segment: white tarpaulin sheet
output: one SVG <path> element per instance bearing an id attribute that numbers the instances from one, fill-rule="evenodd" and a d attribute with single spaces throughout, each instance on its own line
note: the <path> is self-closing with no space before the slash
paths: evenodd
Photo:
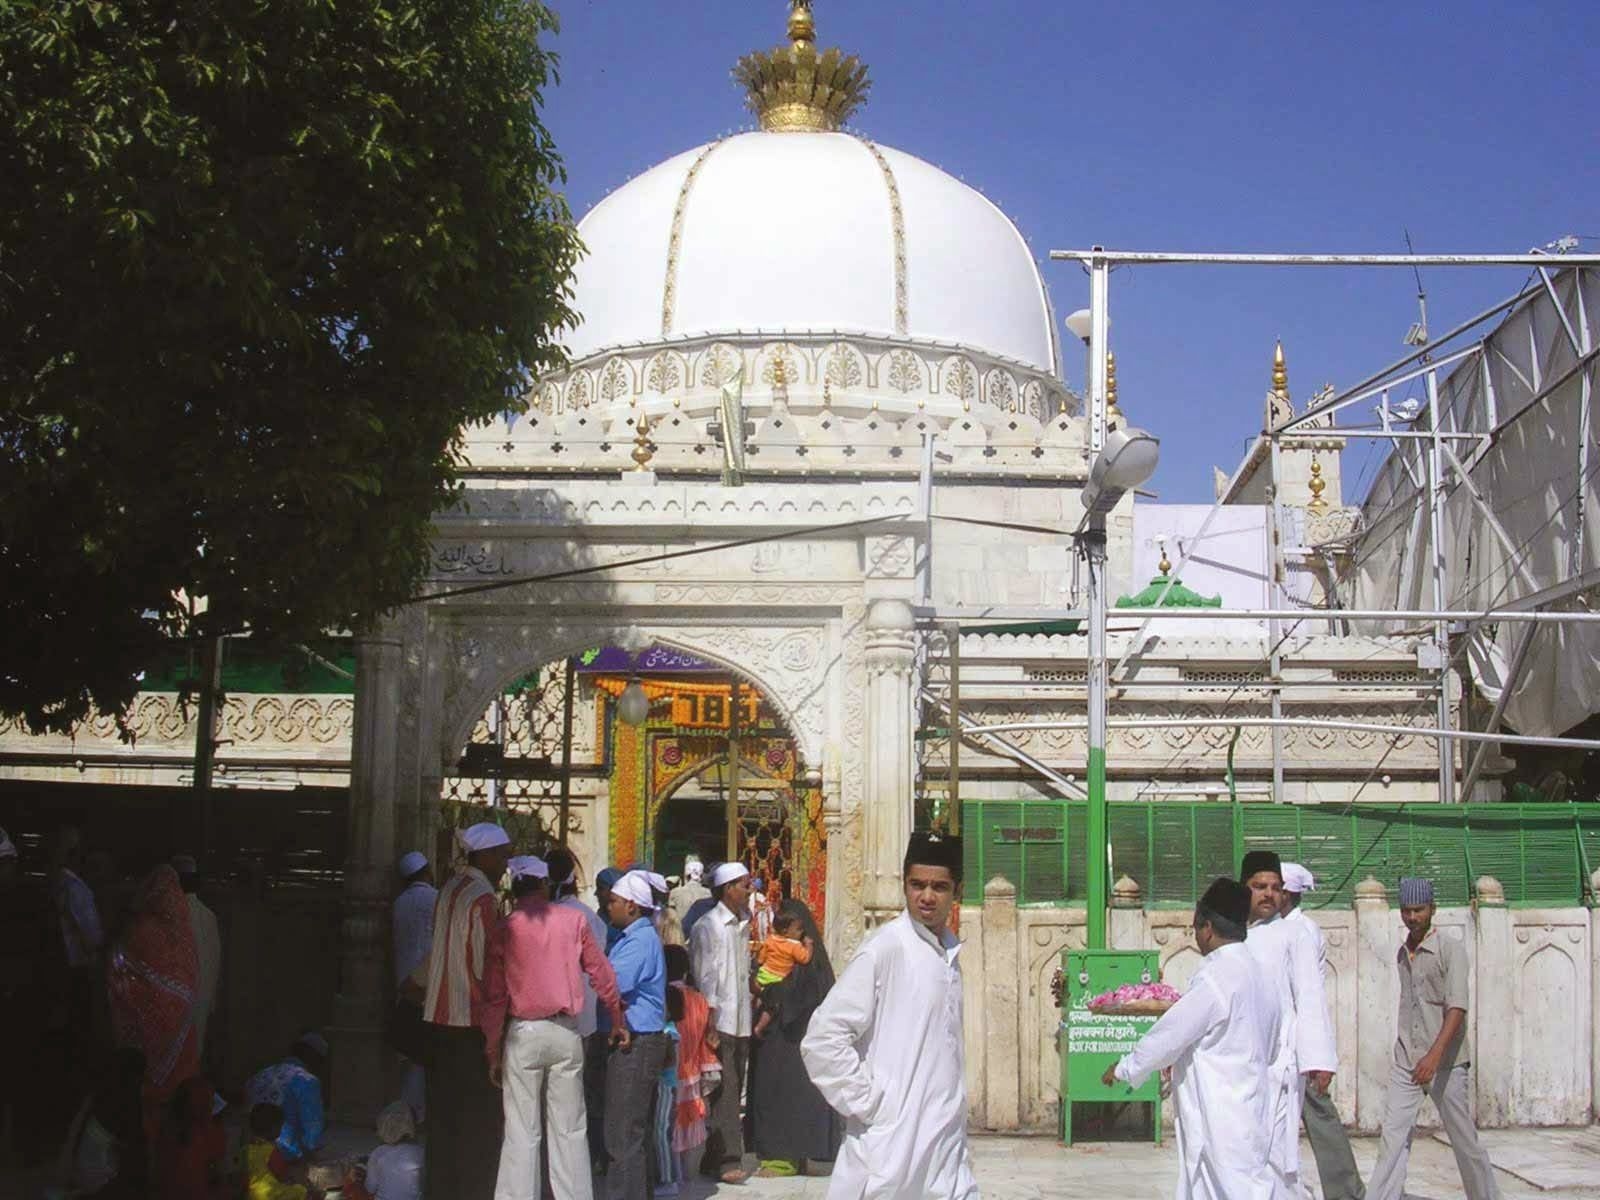
<path id="1" fill-rule="evenodd" d="M 1518 306 L 1484 342 L 1484 353 L 1464 359 L 1439 385 L 1440 426 L 1443 430 L 1491 434 L 1487 442 L 1453 440 L 1447 444 L 1464 465 L 1484 503 L 1480 504 L 1446 461 L 1445 609 L 1470 610 L 1538 604 L 1541 594 L 1575 581 L 1600 584 L 1600 507 L 1596 484 L 1600 458 L 1585 382 L 1593 389 L 1600 332 L 1600 274 L 1591 269 L 1554 270 L 1560 259 L 1552 259 L 1552 280 L 1561 308 L 1543 291 Z M 1432 545 L 1426 495 L 1429 442 L 1404 440 L 1385 462 L 1363 506 L 1364 526 L 1345 585 L 1350 606 L 1360 608 L 1434 609 Z M 1600 709 L 1600 627 L 1573 625 L 1540 625 L 1505 710 L 1505 725 L 1522 734 L 1558 736 Z M 1528 625 L 1504 623 L 1483 627 L 1466 654 L 1476 686 L 1492 702 L 1498 696 Z M 1549 605 L 1553 610 L 1581 605 L 1594 594 L 1579 593 Z M 1426 405 L 1410 429 L 1432 429 Z"/>

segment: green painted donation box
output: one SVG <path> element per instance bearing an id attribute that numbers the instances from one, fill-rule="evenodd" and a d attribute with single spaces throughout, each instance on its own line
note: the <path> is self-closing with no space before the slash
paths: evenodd
<path id="1" fill-rule="evenodd" d="M 1150 1121 L 1155 1143 L 1160 1143 L 1161 1132 L 1159 1075 L 1154 1075 L 1135 1091 L 1120 1082 L 1108 1088 L 1101 1082 L 1106 1069 L 1128 1053 L 1156 1022 L 1156 1015 L 1124 1015 L 1092 1012 L 1087 1001 L 1121 986 L 1159 982 L 1159 954 L 1155 951 L 1090 951 L 1064 950 L 1061 957 L 1061 1019 L 1058 1032 L 1061 1067 L 1060 1135 L 1064 1144 L 1072 1144 L 1072 1111 L 1074 1104 L 1151 1104 Z"/>

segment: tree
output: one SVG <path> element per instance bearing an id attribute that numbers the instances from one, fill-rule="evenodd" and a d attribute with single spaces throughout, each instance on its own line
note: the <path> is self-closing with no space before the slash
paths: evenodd
<path id="1" fill-rule="evenodd" d="M 65 729 L 92 711 L 122 712 L 136 693 L 138 673 L 178 636 L 199 638 L 234 631 L 285 641 L 363 625 L 412 594 L 425 569 L 430 516 L 455 496 L 460 429 L 518 406 L 528 380 L 561 360 L 555 339 L 571 319 L 566 282 L 580 247 L 559 189 L 565 174 L 537 111 L 555 59 L 539 42 L 555 18 L 534 0 L 103 0 L 14 1 L 0 6 L 0 714 L 21 714 L 33 729 Z M 206 598 L 202 614 L 187 612 L 183 596 Z"/>

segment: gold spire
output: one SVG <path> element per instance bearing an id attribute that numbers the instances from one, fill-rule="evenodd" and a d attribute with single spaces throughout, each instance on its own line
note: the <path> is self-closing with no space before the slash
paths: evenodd
<path id="1" fill-rule="evenodd" d="M 1158 564 L 1158 568 L 1162 576 L 1168 576 L 1172 568 L 1172 565 L 1168 557 L 1164 541 L 1160 543 L 1161 551 L 1161 558 Z"/>
<path id="2" fill-rule="evenodd" d="M 736 63 L 732 75 L 746 89 L 746 104 L 758 119 L 763 131 L 836 131 L 864 101 L 870 85 L 866 68 L 857 58 L 833 47 L 819 54 L 815 45 L 815 29 L 811 0 L 792 0 L 787 28 L 788 44 L 746 55 Z"/>
<path id="3" fill-rule="evenodd" d="M 1289 399 L 1288 384 L 1285 357 L 1281 340 L 1276 342 L 1272 372 L 1272 393 L 1281 396 L 1285 399 Z"/>
<path id="4" fill-rule="evenodd" d="M 1322 495 L 1328 484 L 1322 477 L 1322 467 L 1317 457 L 1313 454 L 1310 470 L 1310 478 L 1308 484 L 1311 498 L 1307 505 L 1308 509 L 1319 511 L 1326 509 L 1328 505 Z"/>
<path id="5" fill-rule="evenodd" d="M 1107 421 L 1112 422 L 1120 421 L 1123 415 L 1117 403 L 1116 361 L 1114 352 L 1108 350 L 1106 365 Z"/>
<path id="6" fill-rule="evenodd" d="M 648 439 L 649 427 L 648 413 L 641 411 L 635 423 L 636 431 L 631 457 L 636 464 L 635 471 L 646 472 L 654 451 Z"/>

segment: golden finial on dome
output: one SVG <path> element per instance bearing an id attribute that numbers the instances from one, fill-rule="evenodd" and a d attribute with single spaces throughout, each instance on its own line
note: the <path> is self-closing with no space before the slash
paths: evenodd
<path id="1" fill-rule="evenodd" d="M 641 411 L 635 423 L 636 431 L 631 458 L 636 463 L 635 470 L 641 472 L 647 471 L 649 462 L 653 456 L 653 448 L 648 439 L 649 427 L 648 413 Z"/>
<path id="2" fill-rule="evenodd" d="M 867 70 L 857 57 L 832 48 L 818 54 L 815 44 L 815 28 L 811 0 L 792 0 L 787 27 L 788 43 L 767 51 L 755 51 L 739 59 L 732 75 L 746 89 L 746 103 L 765 131 L 801 131 L 816 132 L 837 130 L 864 101 L 870 86 Z"/>
<path id="3" fill-rule="evenodd" d="M 1285 356 L 1282 343 L 1280 339 L 1275 346 L 1272 373 L 1272 393 L 1289 399 Z"/>
<path id="4" fill-rule="evenodd" d="M 1158 564 L 1158 569 L 1161 575 L 1165 577 L 1169 575 L 1172 569 L 1172 565 L 1168 557 L 1164 541 L 1159 543 L 1161 550 L 1161 558 Z"/>
<path id="5" fill-rule="evenodd" d="M 1326 509 L 1328 505 L 1322 494 L 1327 486 L 1327 482 L 1322 477 L 1322 467 L 1317 457 L 1313 454 L 1310 470 L 1310 478 L 1308 484 L 1308 488 L 1311 494 L 1311 498 L 1307 505 L 1308 509 L 1319 511 Z"/>

